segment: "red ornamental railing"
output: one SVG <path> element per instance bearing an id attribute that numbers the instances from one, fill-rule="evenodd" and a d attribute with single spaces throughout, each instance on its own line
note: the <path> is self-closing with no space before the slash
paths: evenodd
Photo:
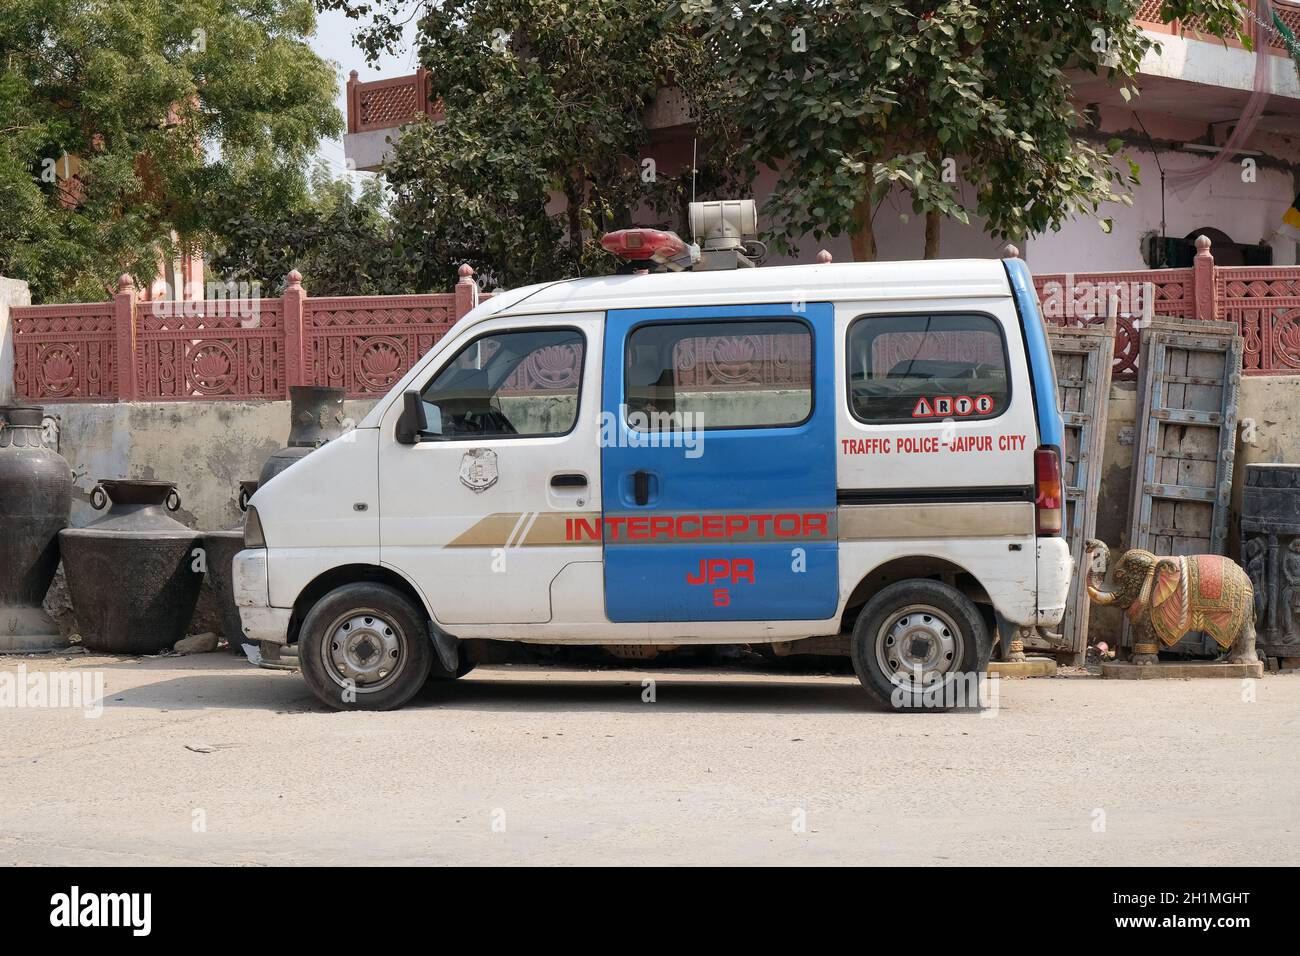
<path id="1" fill-rule="evenodd" d="M 382 394 L 448 331 L 457 320 L 455 295 L 416 295 L 383 297 L 331 297 L 304 301 L 304 350 L 308 378 L 315 384 L 340 387 L 355 395 Z"/>
<path id="2" fill-rule="evenodd" d="M 278 299 L 138 303 L 135 329 L 136 351 L 135 390 L 139 399 L 170 400 L 193 398 L 273 398 L 285 394 L 285 343 L 283 303 Z"/>
<path id="3" fill-rule="evenodd" d="M 16 394 L 40 403 L 79 402 L 283 399 L 291 385 L 312 384 L 343 386 L 351 397 L 381 396 L 462 317 L 481 300 L 470 267 L 464 265 L 453 293 L 406 296 L 309 298 L 296 271 L 281 298 L 212 298 L 195 301 L 139 301 L 131 277 L 123 276 L 113 302 L 84 305 L 44 305 L 12 308 Z"/>
<path id="4" fill-rule="evenodd" d="M 74 401 L 113 401 L 118 394 L 118 340 L 114 302 L 79 305 L 50 305 L 11 308 L 15 362 L 14 381 L 16 394 L 49 402 Z"/>
<path id="5" fill-rule="evenodd" d="M 1079 325 L 1103 322 L 1110 302 L 1118 299 L 1118 320 L 1112 377 L 1122 380 L 1137 377 L 1141 322 L 1143 315 L 1184 319 L 1230 321 L 1237 324 L 1244 339 L 1243 372 L 1249 375 L 1300 374 L 1300 266 L 1270 267 L 1215 267 L 1209 238 L 1198 237 L 1193 268 L 1101 273 L 1045 274 L 1034 277 L 1045 320 L 1054 324 Z"/>
<path id="6" fill-rule="evenodd" d="M 1203 40 L 1222 46 L 1244 48 L 1236 37 L 1221 38 L 1201 31 L 1203 20 L 1197 17 L 1165 23 L 1158 16 L 1164 0 L 1141 0 L 1133 18 L 1139 26 L 1152 32 Z M 1243 27 L 1251 37 L 1262 37 L 1262 46 L 1270 55 L 1291 56 L 1286 37 L 1272 25 L 1269 7 L 1255 0 L 1245 0 L 1242 5 Z M 1274 0 L 1270 5 L 1293 34 L 1300 36 L 1300 5 L 1292 0 Z"/>
<path id="7" fill-rule="evenodd" d="M 347 86 L 346 98 L 347 130 L 351 134 L 396 128 L 425 116 L 437 119 L 442 116 L 441 106 L 430 99 L 428 73 L 421 66 L 416 73 L 361 83 L 356 70 L 351 71 Z"/>

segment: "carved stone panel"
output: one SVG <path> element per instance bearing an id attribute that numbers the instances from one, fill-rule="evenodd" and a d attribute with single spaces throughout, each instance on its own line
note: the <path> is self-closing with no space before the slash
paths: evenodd
<path id="1" fill-rule="evenodd" d="M 1243 494 L 1241 527 L 1242 533 L 1242 561 L 1255 589 L 1255 606 L 1258 650 L 1261 656 L 1300 657 L 1300 464 L 1247 464 Z"/>

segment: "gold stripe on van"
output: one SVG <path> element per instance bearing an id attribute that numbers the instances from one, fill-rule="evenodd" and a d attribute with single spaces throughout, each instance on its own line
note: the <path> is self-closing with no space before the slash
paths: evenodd
<path id="1" fill-rule="evenodd" d="M 843 505 L 838 508 L 839 541 L 922 538 L 978 538 L 1002 536 L 1025 536 L 1034 534 L 1034 504 L 1026 502 L 952 502 L 948 503 L 905 503 Z"/>
<path id="2" fill-rule="evenodd" d="M 514 512 L 488 514 L 447 544 L 448 548 L 478 547 L 486 548 L 550 547 L 589 544 L 593 542 L 568 539 L 566 524 L 567 519 L 582 518 L 599 521 L 599 512 Z"/>

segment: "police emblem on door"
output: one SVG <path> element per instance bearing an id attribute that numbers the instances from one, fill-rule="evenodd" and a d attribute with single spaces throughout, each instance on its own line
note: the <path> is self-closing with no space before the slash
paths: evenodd
<path id="1" fill-rule="evenodd" d="M 475 492 L 482 492 L 494 485 L 498 478 L 498 465 L 496 453 L 490 449 L 472 449 L 463 456 L 460 469 L 460 482 Z"/>

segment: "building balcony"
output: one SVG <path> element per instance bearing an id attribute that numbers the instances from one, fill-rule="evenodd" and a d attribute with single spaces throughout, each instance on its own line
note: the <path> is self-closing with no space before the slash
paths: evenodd
<path id="1" fill-rule="evenodd" d="M 1256 130 L 1264 134 L 1300 135 L 1300 75 L 1285 40 L 1251 2 L 1255 12 L 1246 14 L 1245 26 L 1259 50 L 1267 54 L 1261 75 L 1259 57 L 1235 39 L 1225 39 L 1198 32 L 1196 20 L 1161 23 L 1155 20 L 1161 0 L 1143 0 L 1135 21 L 1160 44 L 1143 59 L 1138 80 L 1141 96 L 1125 101 L 1118 87 L 1101 77 L 1081 73 L 1074 77 L 1077 101 L 1114 112 L 1137 113 L 1145 120 L 1150 114 L 1185 121 L 1200 132 L 1195 136 L 1174 137 L 1189 139 L 1206 137 L 1218 146 L 1226 140 L 1258 88 L 1267 87 L 1267 96 Z M 1300 31 L 1300 2 L 1274 2 L 1280 17 L 1293 32 Z"/>
<path id="2" fill-rule="evenodd" d="M 425 117 L 437 120 L 443 115 L 439 104 L 430 101 L 427 71 L 421 68 L 412 74 L 367 82 L 359 82 L 357 70 L 352 71 L 347 86 L 347 129 L 344 139 L 345 156 L 360 170 L 375 171 L 381 166 L 390 148 L 390 140 L 401 126 Z"/>

